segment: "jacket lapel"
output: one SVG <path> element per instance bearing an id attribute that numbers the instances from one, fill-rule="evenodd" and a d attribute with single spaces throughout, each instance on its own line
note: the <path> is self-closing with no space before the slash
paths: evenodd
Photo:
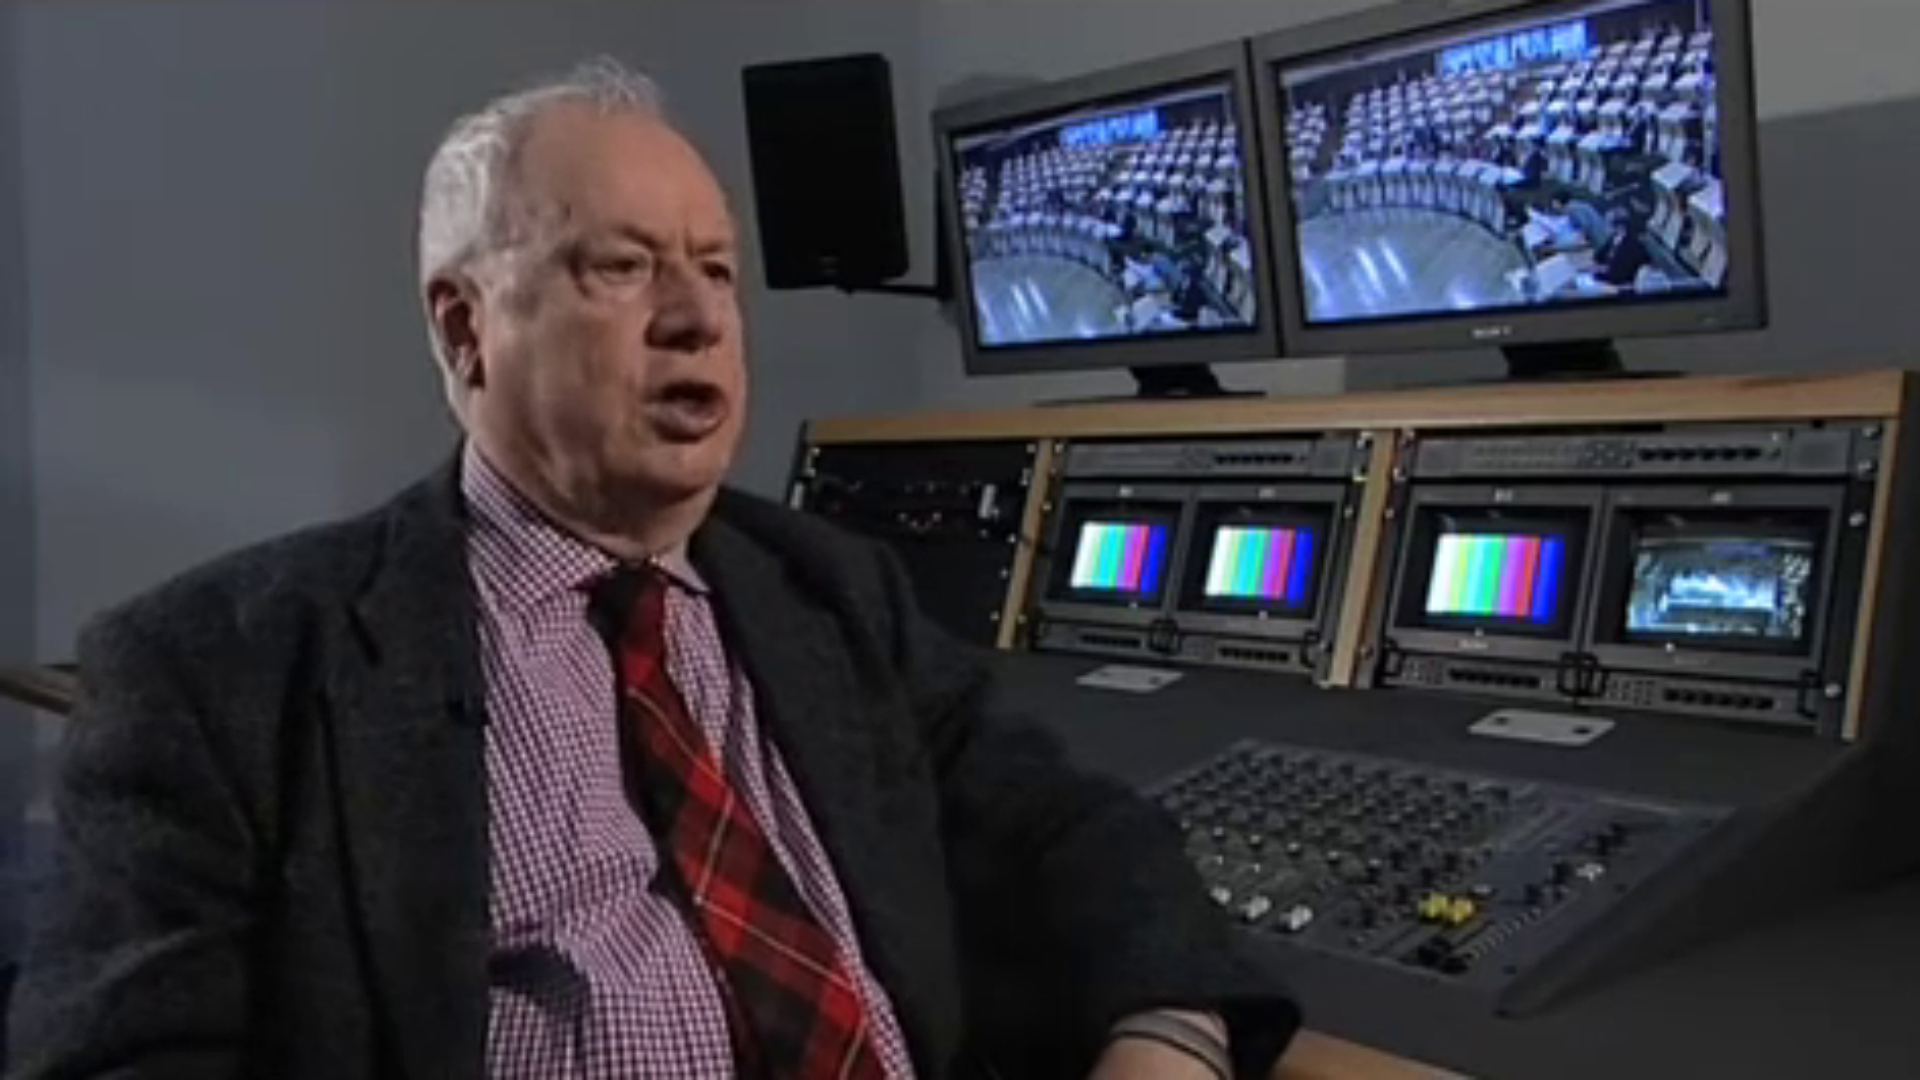
<path id="1" fill-rule="evenodd" d="M 724 638 L 754 685 L 756 718 L 780 752 L 847 899 L 868 966 L 887 990 L 917 1066 L 924 1076 L 939 1076 L 959 1037 L 951 991 L 957 980 L 944 934 L 950 924 L 940 856 L 924 836 L 899 821 L 898 791 L 888 790 L 878 742 L 863 724 L 868 712 L 843 644 L 845 631 L 825 606 L 806 602 L 806 590 L 793 579 L 780 559 L 716 514 L 696 535 L 689 554 L 711 586 Z"/>
<path id="2" fill-rule="evenodd" d="M 488 940 L 488 859 L 483 737 L 484 693 L 479 673 L 475 602 L 467 569 L 458 456 L 435 476 L 402 496 L 390 509 L 383 550 L 351 612 L 353 647 L 338 651 L 329 678 L 328 749 L 338 794 L 339 831 L 362 935 L 356 942 L 373 977 L 374 1007 L 383 1019 L 382 1054 L 409 1077 L 484 1075 Z"/>

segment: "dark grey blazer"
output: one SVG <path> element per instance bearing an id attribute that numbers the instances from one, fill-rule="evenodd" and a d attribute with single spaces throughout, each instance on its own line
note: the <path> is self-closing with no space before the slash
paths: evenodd
<path id="1" fill-rule="evenodd" d="M 487 821 L 482 751 L 485 717 L 456 467 L 450 466 L 374 514 L 284 538 L 194 571 L 90 623 L 79 648 L 85 686 L 57 779 L 60 871 L 29 951 L 13 1012 L 14 1077 L 481 1078 L 488 988 Z M 997 706 L 986 661 L 918 616 L 902 571 L 880 548 L 770 503 L 726 492 L 689 549 L 695 565 L 715 586 L 723 632 L 753 680 L 766 727 L 784 755 L 842 880 L 867 957 L 896 1005 L 917 1070 L 929 1078 L 971 1075 L 988 1059 L 1006 1075 L 1066 1076 L 1087 1068 L 1110 1021 L 1154 1004 L 1212 1005 L 1229 1016 L 1243 1069 L 1264 1074 L 1297 1024 L 1297 1013 L 1270 968 L 1236 951 L 1165 820 L 1118 786 L 1070 772 L 1051 738 Z"/>

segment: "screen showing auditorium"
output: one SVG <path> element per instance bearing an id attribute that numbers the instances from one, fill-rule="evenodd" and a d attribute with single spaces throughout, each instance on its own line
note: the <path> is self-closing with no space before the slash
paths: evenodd
<path id="1" fill-rule="evenodd" d="M 1554 638 L 1568 638 L 1579 594 L 1588 521 L 1586 511 L 1462 511 L 1425 507 L 1416 529 L 1411 570 L 1402 585 L 1399 624 L 1406 627 Z"/>
<path id="2" fill-rule="evenodd" d="M 1258 324 L 1260 291 L 1248 229 L 1247 176 L 1231 78 L 1222 78 L 1147 92 L 1019 122 L 955 133 L 951 147 L 977 341 L 985 350 L 1109 339 L 1248 332 Z"/>
<path id="3" fill-rule="evenodd" d="M 1203 503 L 1196 516 L 1195 541 L 1189 552 L 1181 606 L 1186 610 L 1225 614 L 1311 618 L 1317 605 L 1321 575 L 1330 539 L 1331 505 L 1284 507 L 1257 503 Z"/>
<path id="4" fill-rule="evenodd" d="M 1172 555 L 1179 507 L 1171 504 L 1164 509 L 1128 505 L 1095 503 L 1070 506 L 1055 557 L 1050 596 L 1055 601 L 1132 606 L 1155 606 L 1162 602 Z"/>
<path id="5" fill-rule="evenodd" d="M 1711 5 L 1703 0 L 1610 0 L 1535 6 L 1501 17 L 1282 63 L 1274 69 L 1283 108 L 1285 156 L 1304 320 L 1309 327 L 1581 305 L 1596 307 L 1725 296 L 1728 288 L 1728 215 L 1754 209 L 1728 205 L 1723 176 Z"/>
<path id="6" fill-rule="evenodd" d="M 1632 533 L 1621 640 L 1657 644 L 1687 644 L 1771 652 L 1802 653 L 1810 639 L 1821 526 L 1816 520 L 1759 522 L 1730 517 L 1694 517 L 1663 515 L 1636 523 Z"/>

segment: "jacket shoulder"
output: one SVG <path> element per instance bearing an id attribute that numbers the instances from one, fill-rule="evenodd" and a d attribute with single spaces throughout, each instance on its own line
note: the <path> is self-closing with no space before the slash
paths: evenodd
<path id="1" fill-rule="evenodd" d="M 347 595 L 365 575 L 369 558 L 384 533 L 385 510 L 306 528 L 232 551 L 177 574 L 91 617 L 81 635 L 108 644 L 127 634 L 168 641 L 182 656 L 211 651 L 216 656 L 239 640 L 261 643 L 274 640 L 285 621 L 317 600 Z"/>

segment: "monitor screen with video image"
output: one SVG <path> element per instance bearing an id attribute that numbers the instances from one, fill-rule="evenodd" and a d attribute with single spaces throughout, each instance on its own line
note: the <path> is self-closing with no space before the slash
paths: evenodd
<path id="1" fill-rule="evenodd" d="M 1205 613 L 1311 619 L 1318 608 L 1322 577 L 1331 544 L 1332 504 L 1296 506 L 1233 502 L 1202 504 L 1196 514 L 1193 545 L 1190 549 L 1181 605 L 1184 610 Z"/>
<path id="2" fill-rule="evenodd" d="M 1160 509 L 1121 505 L 1083 504 L 1069 508 L 1069 518 L 1059 536 L 1049 599 L 1058 602 L 1150 607 L 1160 605 L 1165 592 L 1173 552 L 1179 507 Z"/>
<path id="3" fill-rule="evenodd" d="M 993 373 L 1271 358 L 1276 351 L 1264 272 L 1267 257 L 1257 165 L 1249 132 L 1252 91 L 1241 44 L 1046 85 L 943 110 L 935 115 L 950 259 L 960 286 L 960 323 L 970 372 Z"/>
<path id="4" fill-rule="evenodd" d="M 1415 0 L 1264 40 L 1256 46 L 1261 90 L 1272 125 L 1267 173 L 1275 222 L 1276 285 L 1289 349 L 1335 352 L 1610 340 L 1627 336 L 1762 325 L 1765 318 L 1746 0 L 1489 0 L 1466 4 Z"/>
<path id="5" fill-rule="evenodd" d="M 1662 515 L 1634 524 L 1627 556 L 1627 582 L 1616 636 L 1620 642 L 1795 654 L 1808 652 L 1814 621 L 1824 528 L 1816 513 L 1792 519 L 1756 520 L 1724 516 L 1689 517 Z"/>
<path id="6" fill-rule="evenodd" d="M 1495 508 L 1428 508 L 1416 522 L 1408 572 L 1402 582 L 1397 625 L 1405 628 L 1570 641 L 1581 588 L 1590 515 L 1583 509 L 1550 510 L 1534 508 L 1507 513 Z"/>

